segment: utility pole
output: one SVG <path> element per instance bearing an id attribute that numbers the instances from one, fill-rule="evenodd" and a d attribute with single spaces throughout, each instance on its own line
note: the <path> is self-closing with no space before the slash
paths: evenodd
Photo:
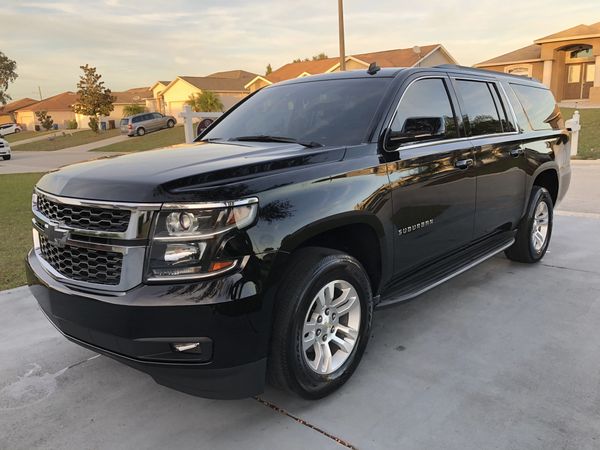
<path id="1" fill-rule="evenodd" d="M 40 99 L 40 101 L 43 100 L 42 95 L 41 88 L 42 87 L 38 86 L 38 91 Z"/>
<path id="2" fill-rule="evenodd" d="M 340 71 L 345 71 L 345 53 L 344 30 L 343 6 L 343 0 L 338 0 L 338 9 L 339 31 L 339 41 L 340 63 Z"/>

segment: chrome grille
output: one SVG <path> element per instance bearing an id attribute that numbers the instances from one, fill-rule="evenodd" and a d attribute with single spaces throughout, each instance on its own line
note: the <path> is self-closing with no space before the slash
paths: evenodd
<path id="1" fill-rule="evenodd" d="M 120 281 L 123 259 L 123 255 L 119 253 L 92 249 L 67 245 L 62 248 L 51 244 L 44 234 L 40 234 L 39 238 L 40 246 L 40 252 L 44 259 L 58 272 L 62 275 L 74 280 L 92 283 L 108 285 L 118 285 Z"/>
<path id="2" fill-rule="evenodd" d="M 96 207 L 80 206 L 56 202 L 40 193 L 37 200 L 37 207 L 41 214 L 53 221 L 71 227 L 79 229 L 95 231 L 125 232 L 129 225 L 131 215 L 131 211 L 127 210 L 98 208 Z"/>

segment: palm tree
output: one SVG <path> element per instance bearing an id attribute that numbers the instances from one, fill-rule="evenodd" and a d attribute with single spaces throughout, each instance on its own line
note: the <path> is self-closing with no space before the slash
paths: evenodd
<path id="1" fill-rule="evenodd" d="M 219 112 L 223 111 L 223 104 L 221 100 L 218 95 L 213 92 L 205 89 L 202 93 L 198 93 L 190 95 L 189 100 L 185 102 L 191 106 L 192 110 L 196 112 Z"/>
<path id="2" fill-rule="evenodd" d="M 146 109 L 144 105 L 138 104 L 131 104 L 123 107 L 123 117 L 125 117 L 135 115 L 141 113 L 146 112 Z"/>

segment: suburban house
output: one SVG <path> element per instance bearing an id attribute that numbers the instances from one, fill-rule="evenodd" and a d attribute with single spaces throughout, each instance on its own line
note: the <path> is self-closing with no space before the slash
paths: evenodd
<path id="1" fill-rule="evenodd" d="M 366 70 L 372 62 L 376 62 L 379 67 L 430 67 L 442 64 L 457 64 L 457 62 L 441 44 L 435 44 L 419 47 L 407 48 L 351 55 L 345 58 L 346 70 Z M 253 92 L 263 87 L 280 81 L 323 73 L 335 72 L 340 70 L 339 57 L 289 63 L 264 76 L 257 76 L 250 80 L 244 87 Z"/>
<path id="2" fill-rule="evenodd" d="M 34 114 L 39 111 L 46 111 L 52 118 L 55 124 L 62 128 L 66 127 L 66 122 L 75 119 L 77 119 L 79 126 L 87 127 L 87 117 L 81 117 L 77 118 L 75 114 L 72 109 L 72 105 L 77 102 L 77 94 L 73 92 L 68 91 L 63 93 L 53 96 L 18 109 L 15 112 L 17 123 L 21 124 L 28 130 L 34 130 L 35 125 L 40 123 Z M 80 123 L 84 118 L 86 123 Z"/>
<path id="3" fill-rule="evenodd" d="M 39 101 L 29 98 L 24 98 L 12 102 L 7 104 L 0 108 L 0 125 L 2 124 L 16 122 L 16 116 L 15 111 L 22 108 L 32 105 Z"/>
<path id="4" fill-rule="evenodd" d="M 582 24 L 535 40 L 533 44 L 476 64 L 475 67 L 536 78 L 551 88 L 558 101 L 575 101 L 592 105 L 600 105 L 600 22 L 590 25 Z"/>
<path id="5" fill-rule="evenodd" d="M 206 90 L 214 92 L 220 98 L 225 110 L 227 110 L 243 98 L 250 92 L 244 87 L 249 81 L 256 77 L 256 74 L 241 70 L 234 70 L 230 71 L 219 72 L 203 77 L 189 76 L 178 76 L 162 89 L 163 82 L 157 82 L 151 88 L 154 94 L 154 103 L 156 106 L 156 110 L 165 114 L 176 116 L 182 111 L 187 100 L 194 94 L 199 94 Z"/>
<path id="6" fill-rule="evenodd" d="M 146 101 L 147 108 L 151 111 L 155 111 L 164 112 L 165 109 L 162 97 L 162 93 L 171 82 L 172 81 L 158 81 L 150 87 L 152 98 Z"/>
<path id="7" fill-rule="evenodd" d="M 120 92 L 112 92 L 112 94 L 115 98 L 113 105 L 114 109 L 108 117 L 102 118 L 102 121 L 107 121 L 114 120 L 117 126 L 121 118 L 125 116 L 123 111 L 126 106 L 131 105 L 139 105 L 153 111 L 152 105 L 152 101 L 150 106 L 148 104 L 148 100 L 152 100 L 152 92 L 149 87 L 139 87 Z"/>

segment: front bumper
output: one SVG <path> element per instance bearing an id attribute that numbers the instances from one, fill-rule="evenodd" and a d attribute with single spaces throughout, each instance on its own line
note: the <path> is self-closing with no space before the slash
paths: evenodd
<path id="1" fill-rule="evenodd" d="M 76 291 L 52 278 L 42 267 L 34 252 L 30 252 L 27 259 L 28 284 L 44 313 L 55 327 L 71 341 L 117 360 L 152 376 L 157 383 L 194 395 L 210 398 L 241 398 L 260 394 L 264 389 L 271 318 L 268 296 L 246 288 L 246 295 L 234 294 L 242 279 L 249 276 L 241 273 L 193 284 L 155 285 L 141 285 L 121 295 L 101 295 Z M 201 342 L 200 353 L 175 352 L 171 344 L 179 342 Z"/>

